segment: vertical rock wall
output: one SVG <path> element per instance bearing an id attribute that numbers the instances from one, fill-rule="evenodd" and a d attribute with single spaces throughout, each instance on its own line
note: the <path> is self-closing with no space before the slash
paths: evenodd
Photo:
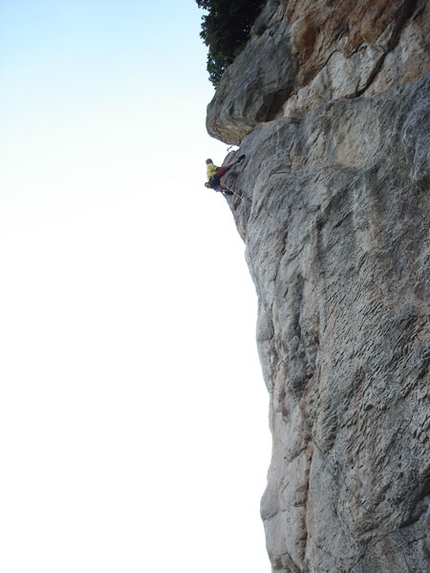
<path id="1" fill-rule="evenodd" d="M 430 571 L 430 47 L 430 2 L 426 0 L 284 1 L 270 0 L 256 23 L 248 46 L 228 69 L 208 109 L 208 132 L 223 141 L 239 145 L 247 160 L 229 172 L 223 181 L 238 194 L 228 199 L 239 232 L 246 244 L 246 256 L 259 298 L 257 339 L 265 381 L 270 393 L 270 425 L 273 437 L 273 454 L 261 507 L 272 570 L 284 573 L 397 573 Z"/>

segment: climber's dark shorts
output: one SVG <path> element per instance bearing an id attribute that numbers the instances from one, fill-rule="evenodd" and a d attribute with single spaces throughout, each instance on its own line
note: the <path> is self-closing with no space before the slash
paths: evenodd
<path id="1" fill-rule="evenodd" d="M 228 171 L 228 167 L 221 167 L 216 174 L 212 176 L 209 180 L 209 184 L 211 188 L 216 188 L 219 184 L 220 186 L 220 180 L 222 176 L 223 175 Z"/>

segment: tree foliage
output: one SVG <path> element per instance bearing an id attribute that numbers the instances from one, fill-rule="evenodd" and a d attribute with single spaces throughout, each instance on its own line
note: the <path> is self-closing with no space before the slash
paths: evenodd
<path id="1" fill-rule="evenodd" d="M 233 61 L 236 56 L 241 52 L 250 36 L 250 30 L 264 3 L 262 0 L 196 0 L 197 5 L 209 13 L 202 17 L 202 28 L 200 36 L 208 47 L 207 69 L 209 73 L 209 79 L 216 88 L 224 71 Z"/>

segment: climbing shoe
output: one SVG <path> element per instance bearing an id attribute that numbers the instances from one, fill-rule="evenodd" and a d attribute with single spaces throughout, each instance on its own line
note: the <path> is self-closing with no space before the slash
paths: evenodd
<path id="1" fill-rule="evenodd" d="M 241 163 L 245 158 L 245 155 L 241 155 L 237 160 L 237 164 Z"/>

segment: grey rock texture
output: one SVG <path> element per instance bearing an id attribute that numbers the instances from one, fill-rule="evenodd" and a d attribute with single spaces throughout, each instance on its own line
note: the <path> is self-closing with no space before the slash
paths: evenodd
<path id="1" fill-rule="evenodd" d="M 216 96 L 208 107 L 207 126 L 210 134 L 229 143 L 237 144 L 259 123 L 275 116 L 291 91 L 293 82 L 292 62 L 288 42 L 284 41 L 288 35 L 287 26 L 277 2 L 270 1 L 267 5 L 253 29 L 252 40 L 241 54 L 225 72 Z M 264 58 L 260 57 L 264 52 Z"/>
<path id="2" fill-rule="evenodd" d="M 238 145 L 259 123 L 269 121 L 279 116 L 303 113 L 321 103 L 343 98 L 369 97 L 399 83 L 415 81 L 430 69 L 429 53 L 430 21 L 428 0 L 269 0 L 254 26 L 248 46 L 226 71 L 212 101 L 208 106 L 207 127 L 209 133 L 224 142 Z"/>
<path id="3" fill-rule="evenodd" d="M 223 181 L 238 194 L 228 199 L 238 231 L 245 242 L 247 260 L 259 299 L 257 340 L 265 382 L 270 394 L 270 426 L 273 437 L 273 453 L 261 509 L 272 570 L 281 573 L 423 573 L 430 570 L 430 106 L 429 2 L 375 1 L 339 2 L 269 2 L 246 51 L 227 73 L 208 110 L 208 130 L 222 140 L 237 143 L 247 159 L 228 173 Z M 265 85 L 253 84 L 251 71 L 258 46 L 257 77 L 267 62 Z M 314 32 L 307 31 L 308 47 L 297 31 L 314 23 Z M 273 32 L 267 58 L 262 40 Z M 262 103 L 271 100 L 272 111 L 264 116 Z M 277 65 L 272 46 L 279 46 L 281 64 Z M 339 16 L 336 26 L 330 19 L 337 4 Z"/>

